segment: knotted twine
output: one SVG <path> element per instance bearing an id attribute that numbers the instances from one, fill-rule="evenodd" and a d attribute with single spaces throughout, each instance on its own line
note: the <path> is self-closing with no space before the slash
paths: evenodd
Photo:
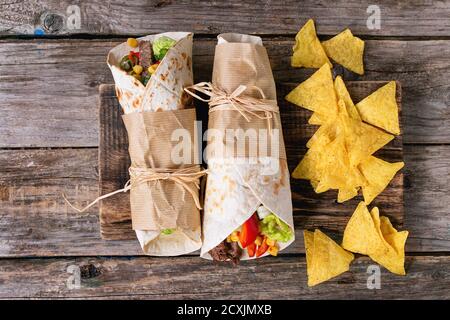
<path id="1" fill-rule="evenodd" d="M 271 122 L 274 117 L 273 113 L 279 113 L 279 109 L 275 100 L 267 100 L 263 90 L 256 86 L 249 86 L 253 89 L 256 89 L 261 96 L 260 99 L 243 94 L 247 89 L 247 85 L 239 85 L 230 95 L 222 89 L 208 82 L 201 82 L 184 89 L 190 95 L 200 100 L 209 104 L 209 112 L 212 112 L 220 110 L 234 110 L 240 113 L 242 117 L 244 117 L 247 122 L 250 122 L 252 116 L 260 119 L 265 119 L 267 120 L 269 132 L 271 131 L 272 126 Z M 195 91 L 201 92 L 209 98 L 203 98 L 195 93 Z M 263 111 L 264 115 L 258 114 Z"/>
<path id="2" fill-rule="evenodd" d="M 197 166 L 185 167 L 187 168 L 171 169 L 139 168 L 130 167 L 129 170 L 130 179 L 125 184 L 123 188 L 104 195 L 100 196 L 83 208 L 78 208 L 71 204 L 64 193 L 63 194 L 64 199 L 70 207 L 79 212 L 83 212 L 102 200 L 122 192 L 127 192 L 140 184 L 160 180 L 169 180 L 178 184 L 191 194 L 198 210 L 202 209 L 199 199 L 198 193 L 195 191 L 200 189 L 200 178 L 207 173 L 207 170 L 196 171 Z"/>

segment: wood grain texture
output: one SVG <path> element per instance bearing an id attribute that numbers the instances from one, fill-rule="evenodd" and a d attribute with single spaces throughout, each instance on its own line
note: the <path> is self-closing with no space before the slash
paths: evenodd
<path id="1" fill-rule="evenodd" d="M 128 147 L 127 134 L 121 118 L 122 111 L 115 95 L 114 85 L 100 85 L 100 99 L 99 114 L 100 124 L 99 175 L 100 194 L 107 194 L 123 187 L 128 179 L 128 168 L 130 164 L 128 153 Z M 301 229 L 325 228 L 334 232 L 343 232 L 347 222 L 362 197 L 360 196 L 337 206 L 337 191 L 332 191 L 321 194 L 316 194 L 308 181 L 303 180 L 291 179 L 291 187 L 294 211 L 297 215 L 296 220 L 297 226 Z M 299 107 L 287 102 L 283 97 L 296 87 L 296 84 L 280 84 L 277 89 L 284 139 L 287 153 L 290 172 L 292 172 L 306 152 L 305 147 L 306 143 L 318 128 L 307 123 L 312 112 Z M 99 206 L 100 224 L 102 237 L 106 240 L 135 239 L 135 235 L 131 230 L 131 214 L 128 193 L 120 193 L 101 202 Z M 395 227 L 402 227 L 404 218 L 403 195 L 403 174 L 401 171 L 383 192 L 370 205 L 382 207 L 382 214 L 390 218 Z M 358 101 L 387 83 L 385 82 L 350 82 L 345 83 L 353 99 Z M 400 134 L 378 153 L 382 158 L 391 162 L 403 161 L 403 150 L 402 137 Z M 397 83 L 397 102 L 401 116 L 401 86 Z M 207 107 L 197 109 L 207 117 Z"/>
<path id="2" fill-rule="evenodd" d="M 141 250 L 136 240 L 120 241 L 105 241 L 101 239 L 99 230 L 98 205 L 83 213 L 74 212 L 64 201 L 60 193 L 65 192 L 69 200 L 75 205 L 80 207 L 84 206 L 98 195 L 98 148 L 83 149 L 2 150 L 0 150 L 0 257 L 85 256 L 142 255 Z M 406 166 L 403 170 L 405 178 L 405 208 L 406 216 L 404 228 L 411 232 L 407 243 L 407 251 L 412 252 L 450 251 L 450 213 L 448 204 L 450 203 L 450 163 L 447 158 L 450 153 L 450 146 L 418 146 L 404 145 L 404 155 Z M 309 226 L 307 211 L 303 213 L 301 218 L 295 210 L 296 240 L 286 253 L 303 253 L 304 249 L 300 226 Z M 336 212 L 344 210 L 343 205 L 335 204 Z M 325 231 L 330 235 L 337 226 Z M 332 213 L 322 217 L 329 219 Z M 337 240 L 342 235 L 333 235 Z M 328 226 L 334 220 L 328 220 Z"/>
<path id="3" fill-rule="evenodd" d="M 386 0 L 379 4 L 366 1 L 241 1 L 213 2 L 209 1 L 135 0 L 131 6 L 118 1 L 38 0 L 0 0 L 0 156 L 0 299 L 8 298 L 175 299 L 241 298 L 336 299 L 401 299 L 405 298 L 450 299 L 450 208 L 450 19 L 450 0 L 428 1 Z M 60 196 L 63 190 L 77 206 L 84 206 L 98 195 L 98 145 L 98 84 L 113 82 L 105 61 L 107 52 L 127 37 L 167 31 L 175 29 L 193 31 L 197 34 L 194 45 L 194 72 L 196 82 L 210 79 L 217 33 L 232 31 L 263 35 L 276 81 L 300 83 L 314 71 L 290 68 L 289 61 L 295 33 L 308 18 L 315 18 L 320 39 L 326 39 L 347 27 L 365 40 L 365 76 L 359 77 L 338 67 L 334 70 L 344 74 L 344 80 L 399 80 L 403 85 L 404 177 L 406 219 L 403 226 L 410 231 L 406 250 L 414 255 L 407 257 L 407 277 L 399 277 L 382 270 L 381 290 L 366 290 L 367 267 L 373 263 L 366 258 L 359 258 L 351 265 L 351 270 L 338 278 L 312 289 L 307 288 L 303 241 L 300 227 L 312 226 L 307 212 L 295 211 L 296 241 L 279 257 L 246 262 L 237 268 L 217 266 L 193 256 L 173 258 L 144 258 L 136 240 L 105 241 L 100 238 L 97 206 L 81 214 L 71 210 Z M 366 25 L 368 4 L 378 4 L 381 9 L 381 30 L 369 30 Z M 81 267 L 81 288 L 70 290 L 66 284 L 71 275 L 66 269 L 72 265 Z M 80 6 L 81 29 L 70 29 L 68 5 Z M 343 226 L 331 223 L 330 216 L 344 210 L 340 208 L 321 217 L 331 228 L 324 231 L 338 241 L 342 235 L 333 231 Z M 305 152 L 300 146 L 291 145 L 289 152 L 294 158 Z M 37 28 L 58 39 L 32 37 Z M 125 222 L 121 232 L 129 229 Z M 19 40 L 16 35 L 28 35 Z"/>
<path id="4" fill-rule="evenodd" d="M 235 0 L 223 2 L 155 0 L 151 1 L 139 0 L 133 1 L 133 5 L 125 8 L 122 2 L 117 0 L 105 2 L 100 0 L 90 1 L 54 0 L 8 1 L 0 1 L 0 35 L 16 35 L 20 34 L 33 35 L 38 27 L 50 35 L 84 34 L 101 35 L 123 35 L 157 33 L 175 29 L 190 31 L 203 34 L 215 34 L 223 32 L 239 32 L 261 34 L 295 34 L 308 18 L 315 18 L 319 34 L 334 35 L 349 26 L 354 33 L 364 35 L 403 36 L 448 36 L 450 32 L 450 2 L 446 0 L 442 1 L 398 1 L 390 0 L 379 3 L 381 22 L 380 28 L 371 30 L 367 26 L 367 20 L 372 13 L 367 9 L 374 2 L 351 0 L 338 0 L 333 2 L 308 0 L 304 1 L 243 1 Z M 80 27 L 75 29 L 68 19 L 73 12 L 68 5 L 78 5 L 80 10 Z"/>
<path id="5" fill-rule="evenodd" d="M 75 147 L 98 146 L 98 116 L 96 107 L 98 103 L 98 84 L 103 83 L 113 83 L 112 76 L 105 62 L 107 52 L 120 42 L 113 40 L 31 40 L 26 41 L 0 40 L 0 103 L 1 107 L 0 128 L 0 148 L 19 147 Z M 368 40 L 366 44 L 365 62 L 366 74 L 360 77 L 346 71 L 342 72 L 345 80 L 363 80 L 376 81 L 396 80 L 402 83 L 404 112 L 403 117 L 405 143 L 450 143 L 450 41 L 400 41 Z M 264 40 L 271 60 L 272 69 L 277 82 L 299 82 L 305 80 L 314 70 L 291 68 L 289 63 L 293 42 L 293 38 L 279 38 Z M 194 74 L 196 82 L 211 79 L 215 39 L 195 39 L 194 44 Z"/>
<path id="6" fill-rule="evenodd" d="M 254 261 L 243 262 L 237 267 L 217 265 L 197 257 L 161 258 L 77 258 L 47 259 L 0 259 L 0 298 L 87 298 L 112 299 L 286 299 L 450 299 L 450 257 L 417 256 L 407 257 L 405 265 L 407 272 L 407 276 L 397 276 L 381 268 L 381 290 L 367 290 L 368 273 L 367 268 L 374 263 L 368 258 L 357 258 L 351 265 L 349 271 L 329 281 L 312 288 L 307 287 L 305 257 L 271 257 Z M 77 267 L 81 272 L 80 288 L 68 287 L 74 281 L 70 278 Z"/>

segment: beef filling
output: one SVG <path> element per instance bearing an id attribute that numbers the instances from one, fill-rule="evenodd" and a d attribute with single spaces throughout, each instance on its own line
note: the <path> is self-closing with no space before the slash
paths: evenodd
<path id="1" fill-rule="evenodd" d="M 153 54 L 152 49 L 152 45 L 150 41 L 139 41 L 140 65 L 141 64 L 144 70 L 148 70 L 147 69 L 153 62 L 153 57 L 152 59 Z"/>
<path id="2" fill-rule="evenodd" d="M 222 261 L 220 262 L 230 261 L 234 264 L 238 263 L 242 255 L 242 250 L 237 242 L 228 242 L 225 240 L 218 245 L 214 248 L 209 251 L 210 254 L 214 261 Z"/>

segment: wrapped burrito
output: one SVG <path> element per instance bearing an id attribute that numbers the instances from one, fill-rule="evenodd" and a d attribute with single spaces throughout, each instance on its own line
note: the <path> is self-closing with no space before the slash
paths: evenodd
<path id="1" fill-rule="evenodd" d="M 276 89 L 267 53 L 260 37 L 238 34 L 220 34 L 216 48 L 212 80 L 212 84 L 198 84 L 192 88 L 210 96 L 209 102 L 210 108 L 207 152 L 208 174 L 205 196 L 203 227 L 203 245 L 201 251 L 201 257 L 215 260 L 236 262 L 242 259 L 252 259 L 268 255 L 276 255 L 294 241 L 294 231 L 289 176 L 278 108 L 276 104 Z M 228 132 L 234 133 L 238 143 L 244 141 L 240 148 L 229 143 Z M 239 137 L 239 131 L 245 135 Z M 267 148 L 261 148 L 264 142 Z M 200 94 L 194 96 L 201 98 Z"/>
<path id="2" fill-rule="evenodd" d="M 168 256 L 185 254 L 199 249 L 202 245 L 198 193 L 201 170 L 195 158 L 197 154 L 195 125 L 196 115 L 191 98 L 184 92 L 184 88 L 193 84 L 192 66 L 192 51 L 193 37 L 191 33 L 179 32 L 172 32 L 155 35 L 151 35 L 136 39 L 131 38 L 111 50 L 108 55 L 107 62 L 112 72 L 116 87 L 116 94 L 124 113 L 123 120 L 128 133 L 129 151 L 131 160 L 129 185 L 132 225 L 145 255 Z M 188 143 L 189 149 L 182 158 L 173 156 L 173 151 L 179 141 L 173 140 L 173 133 L 178 131 L 187 134 L 187 138 L 194 139 L 193 143 Z"/>

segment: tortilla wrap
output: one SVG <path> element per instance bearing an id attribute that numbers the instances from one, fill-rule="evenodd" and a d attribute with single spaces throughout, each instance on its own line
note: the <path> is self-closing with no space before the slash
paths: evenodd
<path id="1" fill-rule="evenodd" d="M 179 128 L 187 128 L 192 135 L 195 125 L 195 109 L 188 109 L 193 107 L 191 98 L 184 92 L 184 88 L 193 84 L 192 57 L 193 34 L 185 32 L 170 32 L 154 35 L 149 35 L 138 39 L 152 42 L 163 35 L 178 41 L 169 50 L 150 79 L 146 86 L 119 67 L 120 60 L 131 51 L 138 51 L 138 48 L 131 48 L 125 43 L 118 45 L 109 52 L 107 61 L 114 78 L 118 100 L 124 112 L 123 118 L 129 137 L 129 150 L 133 167 L 175 169 L 184 168 L 192 164 L 174 164 L 169 155 L 174 144 L 170 139 L 170 131 Z M 173 181 L 159 180 L 141 184 L 131 189 L 130 194 L 133 229 L 145 254 L 159 256 L 174 256 L 188 253 L 199 249 L 202 244 L 200 214 L 190 194 Z M 163 229 L 175 227 L 175 231 L 169 235 L 160 233 Z M 190 123 L 181 121 L 187 117 Z M 195 142 L 192 146 L 193 153 L 196 146 Z"/>
<path id="2" fill-rule="evenodd" d="M 293 215 L 288 166 L 285 155 L 284 144 L 280 143 L 279 156 L 270 155 L 263 157 L 225 157 L 213 154 L 207 158 L 208 164 L 208 174 L 205 197 L 203 224 L 203 245 L 201 251 L 201 257 L 211 259 L 209 252 L 253 215 L 261 204 L 290 226 L 294 235 Z M 245 95 L 256 98 L 261 98 L 256 86 L 262 90 L 266 99 L 276 101 L 276 89 L 267 53 L 260 37 L 230 33 L 219 35 L 215 56 L 212 81 L 213 86 L 220 88 L 230 94 L 241 85 L 246 85 Z M 284 243 L 278 242 L 280 252 L 295 240 L 293 236 L 290 241 Z M 245 249 L 240 260 L 255 259 L 249 257 Z M 245 127 L 252 127 L 252 120 Z M 228 125 L 220 125 L 221 131 Z M 277 125 L 281 130 L 281 122 Z M 231 122 L 228 127 L 234 127 Z M 257 119 L 253 118 L 255 124 Z"/>

